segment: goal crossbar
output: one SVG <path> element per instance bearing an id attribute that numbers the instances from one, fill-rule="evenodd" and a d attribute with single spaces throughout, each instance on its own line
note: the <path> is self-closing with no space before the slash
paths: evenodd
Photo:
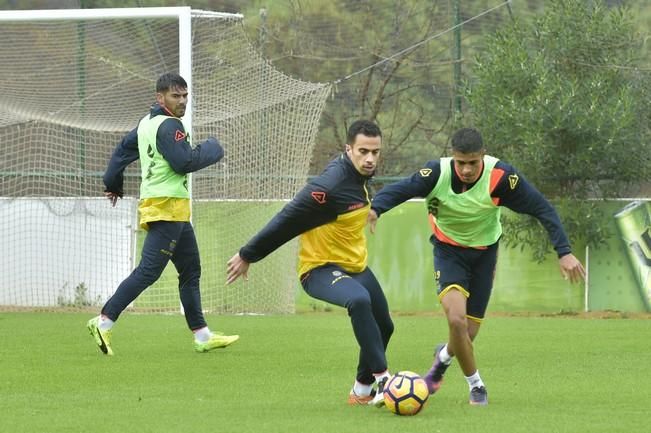
<path id="1" fill-rule="evenodd" d="M 0 11 L 0 21 L 45 21 L 71 19 L 83 19 L 87 20 L 96 19 L 122 19 L 145 18 L 154 18 L 177 17 L 185 15 L 191 15 L 220 18 L 230 18 L 243 19 L 243 14 L 217 12 L 191 9 L 189 6 L 179 6 L 177 7 L 155 7 L 133 8 L 109 8 L 87 9 L 71 9 L 37 10 Z"/>

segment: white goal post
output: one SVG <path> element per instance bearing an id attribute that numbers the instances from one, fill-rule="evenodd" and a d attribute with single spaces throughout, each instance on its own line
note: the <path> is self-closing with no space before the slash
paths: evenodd
<path id="1" fill-rule="evenodd" d="M 143 233 L 137 230 L 138 163 L 132 164 L 125 173 L 125 197 L 114 209 L 103 197 L 102 175 L 113 149 L 124 134 L 134 127 L 154 100 L 155 81 L 162 72 L 177 71 L 189 82 L 190 103 L 185 116 L 195 143 L 215 135 L 224 145 L 226 157 L 219 163 L 192 176 L 193 218 L 201 253 L 203 305 L 207 311 L 226 313 L 293 313 L 296 286 L 296 244 L 291 242 L 251 269 L 251 281 L 225 286 L 225 263 L 305 182 L 321 112 L 331 88 L 328 84 L 303 82 L 280 73 L 258 54 L 243 32 L 242 15 L 193 10 L 188 7 L 142 8 L 29 11 L 0 11 L 0 48 L 2 83 L 0 87 L 0 139 L 5 146 L 0 163 L 0 235 L 8 252 L 0 267 L 4 279 L 0 287 L 0 308 L 95 308 L 103 303 L 138 262 Z M 177 312 L 179 307 L 176 271 L 170 264 L 159 282 L 144 292 L 131 308 L 145 312 Z"/>

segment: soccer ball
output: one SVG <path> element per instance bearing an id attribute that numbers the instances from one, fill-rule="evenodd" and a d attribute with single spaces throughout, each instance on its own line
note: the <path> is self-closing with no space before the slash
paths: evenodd
<path id="1" fill-rule="evenodd" d="M 384 389 L 384 399 L 386 407 L 392 412 L 398 415 L 415 415 L 420 412 L 429 397 L 429 393 L 427 385 L 423 379 L 416 373 L 409 371 L 400 371 L 392 376 L 388 381 Z"/>

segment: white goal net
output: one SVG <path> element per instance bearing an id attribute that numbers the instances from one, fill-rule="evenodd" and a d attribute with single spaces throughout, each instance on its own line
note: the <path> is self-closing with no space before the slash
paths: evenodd
<path id="1" fill-rule="evenodd" d="M 192 11 L 188 8 L 144 8 L 107 10 L 0 12 L 0 87 L 0 141 L 4 146 L 0 165 L 0 232 L 6 257 L 0 262 L 0 308 L 95 308 L 104 302 L 138 262 L 144 233 L 137 230 L 139 167 L 136 162 L 125 172 L 125 198 L 113 209 L 103 195 L 102 176 L 112 150 L 124 134 L 135 127 L 154 100 L 155 82 L 160 73 L 178 70 L 190 84 L 192 134 L 195 144 L 212 135 L 220 139 L 227 155 L 220 163 L 192 175 L 193 219 L 202 259 L 202 298 L 205 311 L 227 313 L 292 313 L 296 286 L 296 244 L 291 242 L 252 268 L 249 282 L 224 286 L 226 262 L 246 240 L 260 229 L 305 182 L 320 117 L 330 86 L 299 81 L 274 70 L 249 44 L 239 15 Z M 138 298 L 132 308 L 139 311 L 179 311 L 178 284 L 174 267 L 170 263 L 162 278 Z"/>

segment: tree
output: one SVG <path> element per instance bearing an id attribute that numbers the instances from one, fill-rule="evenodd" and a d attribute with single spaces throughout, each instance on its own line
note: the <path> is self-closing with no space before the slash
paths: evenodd
<path id="1" fill-rule="evenodd" d="M 588 199 L 611 198 L 650 178 L 649 141 L 649 121 L 651 117 L 649 74 L 636 67 L 641 48 L 629 12 L 626 8 L 609 8 L 599 1 L 567 0 L 551 0 L 545 4 L 545 13 L 528 24 L 518 20 L 491 36 L 486 51 L 477 57 L 472 81 L 467 82 L 466 96 L 474 124 L 480 129 L 491 152 L 516 166 L 545 194 L 553 199 L 573 240 L 593 246 L 600 245 L 609 235 L 597 203 Z M 506 243 L 515 246 L 533 245 L 538 260 L 551 248 L 540 226 L 531 218 L 505 220 L 510 237 L 505 237 Z"/>
<path id="2" fill-rule="evenodd" d="M 382 0 L 373 2 L 342 0 L 330 2 L 289 0 L 268 5 L 259 19 L 248 21 L 251 40 L 257 40 L 263 53 L 281 71 L 308 81 L 337 82 L 322 117 L 317 147 L 313 155 L 311 173 L 318 173 L 334 155 L 342 150 L 347 127 L 355 119 L 362 117 L 377 121 L 383 129 L 383 159 L 386 163 L 380 170 L 382 175 L 397 175 L 410 173 L 424 161 L 439 156 L 450 129 L 452 72 L 450 57 L 450 36 L 433 40 L 411 51 L 407 48 L 450 26 L 450 11 L 447 3 L 412 0 Z"/>

